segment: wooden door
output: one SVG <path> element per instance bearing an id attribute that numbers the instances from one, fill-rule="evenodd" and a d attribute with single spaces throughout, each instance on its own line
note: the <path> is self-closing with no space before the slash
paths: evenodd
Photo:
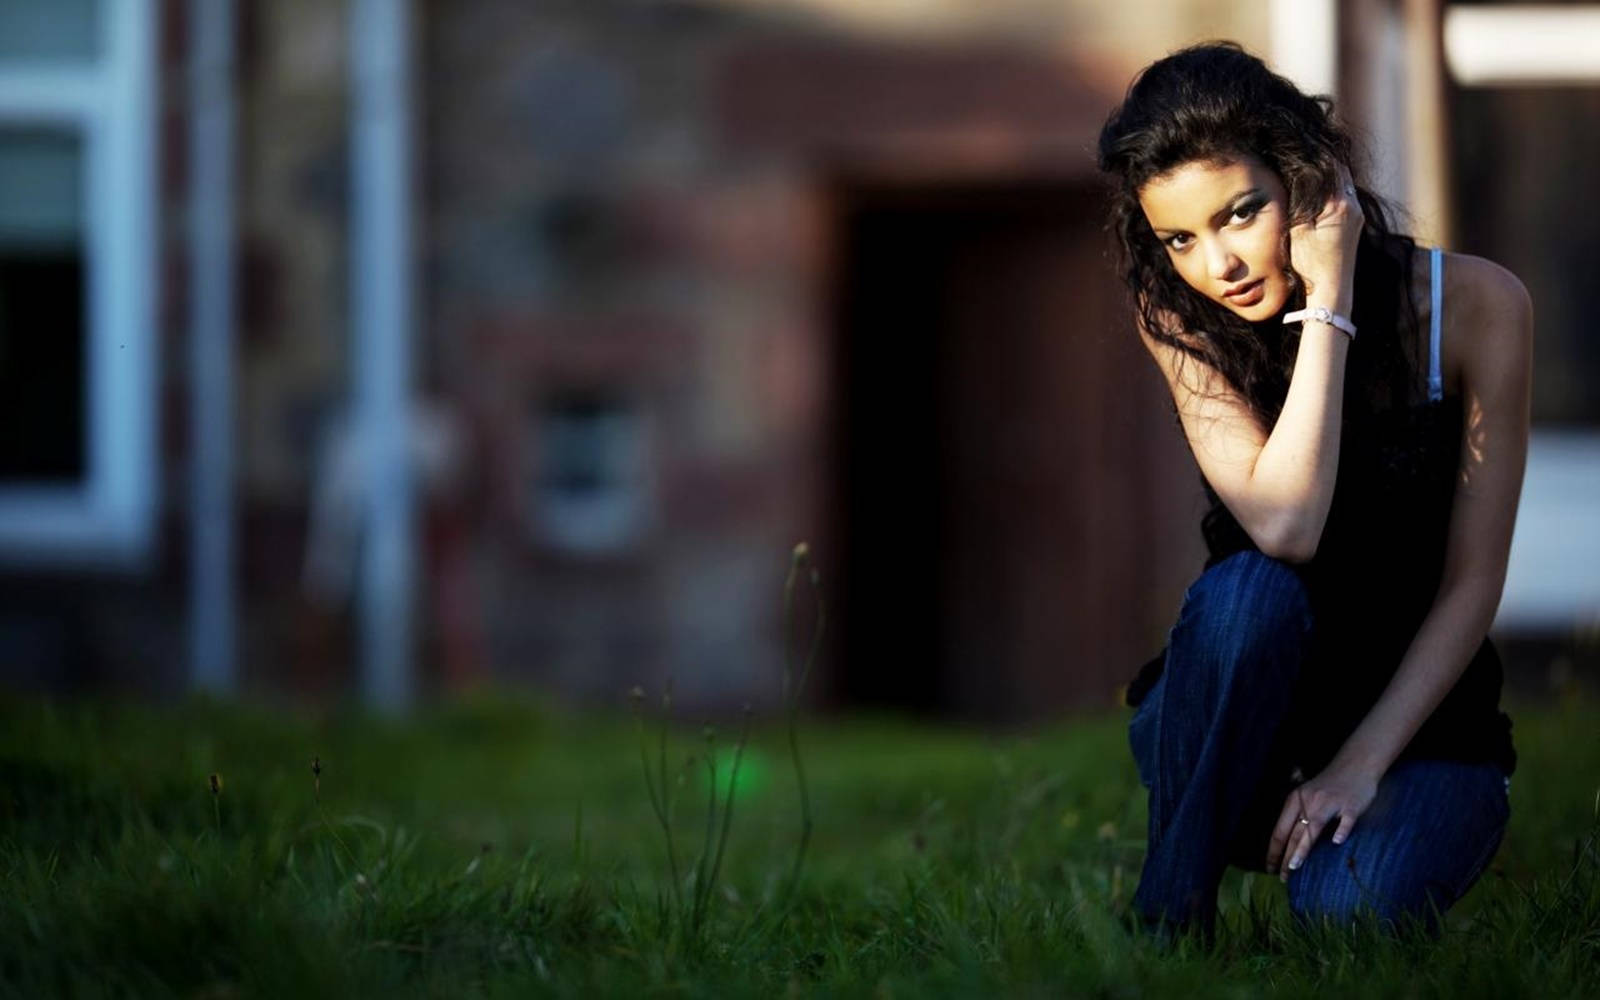
<path id="1" fill-rule="evenodd" d="M 1071 185 L 1026 187 L 851 191 L 844 198 L 839 297 L 839 517 L 842 563 L 837 690 L 847 702 L 999 722 L 1038 720 L 1071 708 L 1110 705 L 1119 684 L 1160 645 L 1187 580 L 1200 568 L 1198 481 L 1159 377 L 1133 334 L 1092 191 Z"/>

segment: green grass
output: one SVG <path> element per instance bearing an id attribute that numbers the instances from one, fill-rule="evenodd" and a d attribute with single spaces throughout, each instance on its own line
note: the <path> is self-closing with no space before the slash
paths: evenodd
<path id="1" fill-rule="evenodd" d="M 674 906 L 662 831 L 646 793 L 635 724 L 621 703 L 615 715 L 584 715 L 486 694 L 400 724 L 361 716 L 290 717 L 206 701 L 165 708 L 0 700 L 0 993 L 19 996 L 774 996 L 792 991 L 829 995 L 1591 997 L 1600 994 L 1600 851 L 1595 840 L 1600 771 L 1600 704 L 1512 705 L 1521 760 L 1509 834 L 1489 874 L 1452 912 L 1439 942 L 1390 941 L 1362 931 L 1307 936 L 1293 931 L 1277 881 L 1232 871 L 1224 882 L 1218 948 L 1167 953 L 1125 935 L 1115 918 L 1133 891 L 1143 850 L 1144 802 L 1125 743 L 1125 712 L 1005 738 L 879 719 L 800 720 L 815 827 L 796 889 L 786 892 L 800 833 L 800 805 L 784 725 L 755 726 L 736 785 L 727 852 L 698 934 Z M 676 784 L 673 827 L 686 908 L 694 859 L 707 841 L 704 744 L 698 724 L 671 729 L 668 784 Z M 719 781 L 725 791 L 733 733 L 717 735 Z M 322 761 L 320 805 L 313 789 L 312 757 Z"/>

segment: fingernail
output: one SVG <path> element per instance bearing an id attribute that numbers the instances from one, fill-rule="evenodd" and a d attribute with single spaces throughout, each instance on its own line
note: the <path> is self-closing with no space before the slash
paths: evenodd
<path id="1" fill-rule="evenodd" d="M 1296 858 L 1291 859 L 1288 866 L 1290 870 L 1297 870 L 1301 864 L 1300 858 L 1296 857 Z"/>
<path id="2" fill-rule="evenodd" d="M 1344 841 L 1344 837 L 1341 835 L 1335 835 L 1332 839 L 1332 843 L 1335 845 L 1341 845 Z"/>

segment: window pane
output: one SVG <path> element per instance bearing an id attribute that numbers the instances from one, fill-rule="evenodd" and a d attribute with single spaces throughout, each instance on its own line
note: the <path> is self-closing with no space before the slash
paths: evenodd
<path id="1" fill-rule="evenodd" d="M 81 185 L 83 152 L 81 139 L 71 132 L 0 129 L 0 483 L 81 481 L 85 473 L 84 415 L 86 384 L 85 276 Z"/>
<path id="2" fill-rule="evenodd" d="M 568 551 L 594 554 L 623 551 L 638 540 L 644 526 L 643 465 L 643 430 L 635 407 L 604 392 L 573 391 L 550 398 L 535 412 L 539 450 L 532 517 L 534 532 L 542 542 Z"/>
<path id="3" fill-rule="evenodd" d="M 82 143 L 77 133 L 66 131 L 0 129 L 0 246 L 77 244 L 82 230 Z"/>
<path id="4" fill-rule="evenodd" d="M 0 0 L 0 59 L 80 60 L 98 58 L 99 52 L 99 0 Z"/>

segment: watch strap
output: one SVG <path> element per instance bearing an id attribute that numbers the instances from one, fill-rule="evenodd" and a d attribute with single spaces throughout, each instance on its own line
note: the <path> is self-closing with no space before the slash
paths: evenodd
<path id="1" fill-rule="evenodd" d="M 1285 314 L 1282 321 L 1287 324 L 1309 320 L 1325 323 L 1339 329 L 1353 339 L 1356 334 L 1356 327 L 1350 319 L 1321 306 L 1315 306 Z"/>

